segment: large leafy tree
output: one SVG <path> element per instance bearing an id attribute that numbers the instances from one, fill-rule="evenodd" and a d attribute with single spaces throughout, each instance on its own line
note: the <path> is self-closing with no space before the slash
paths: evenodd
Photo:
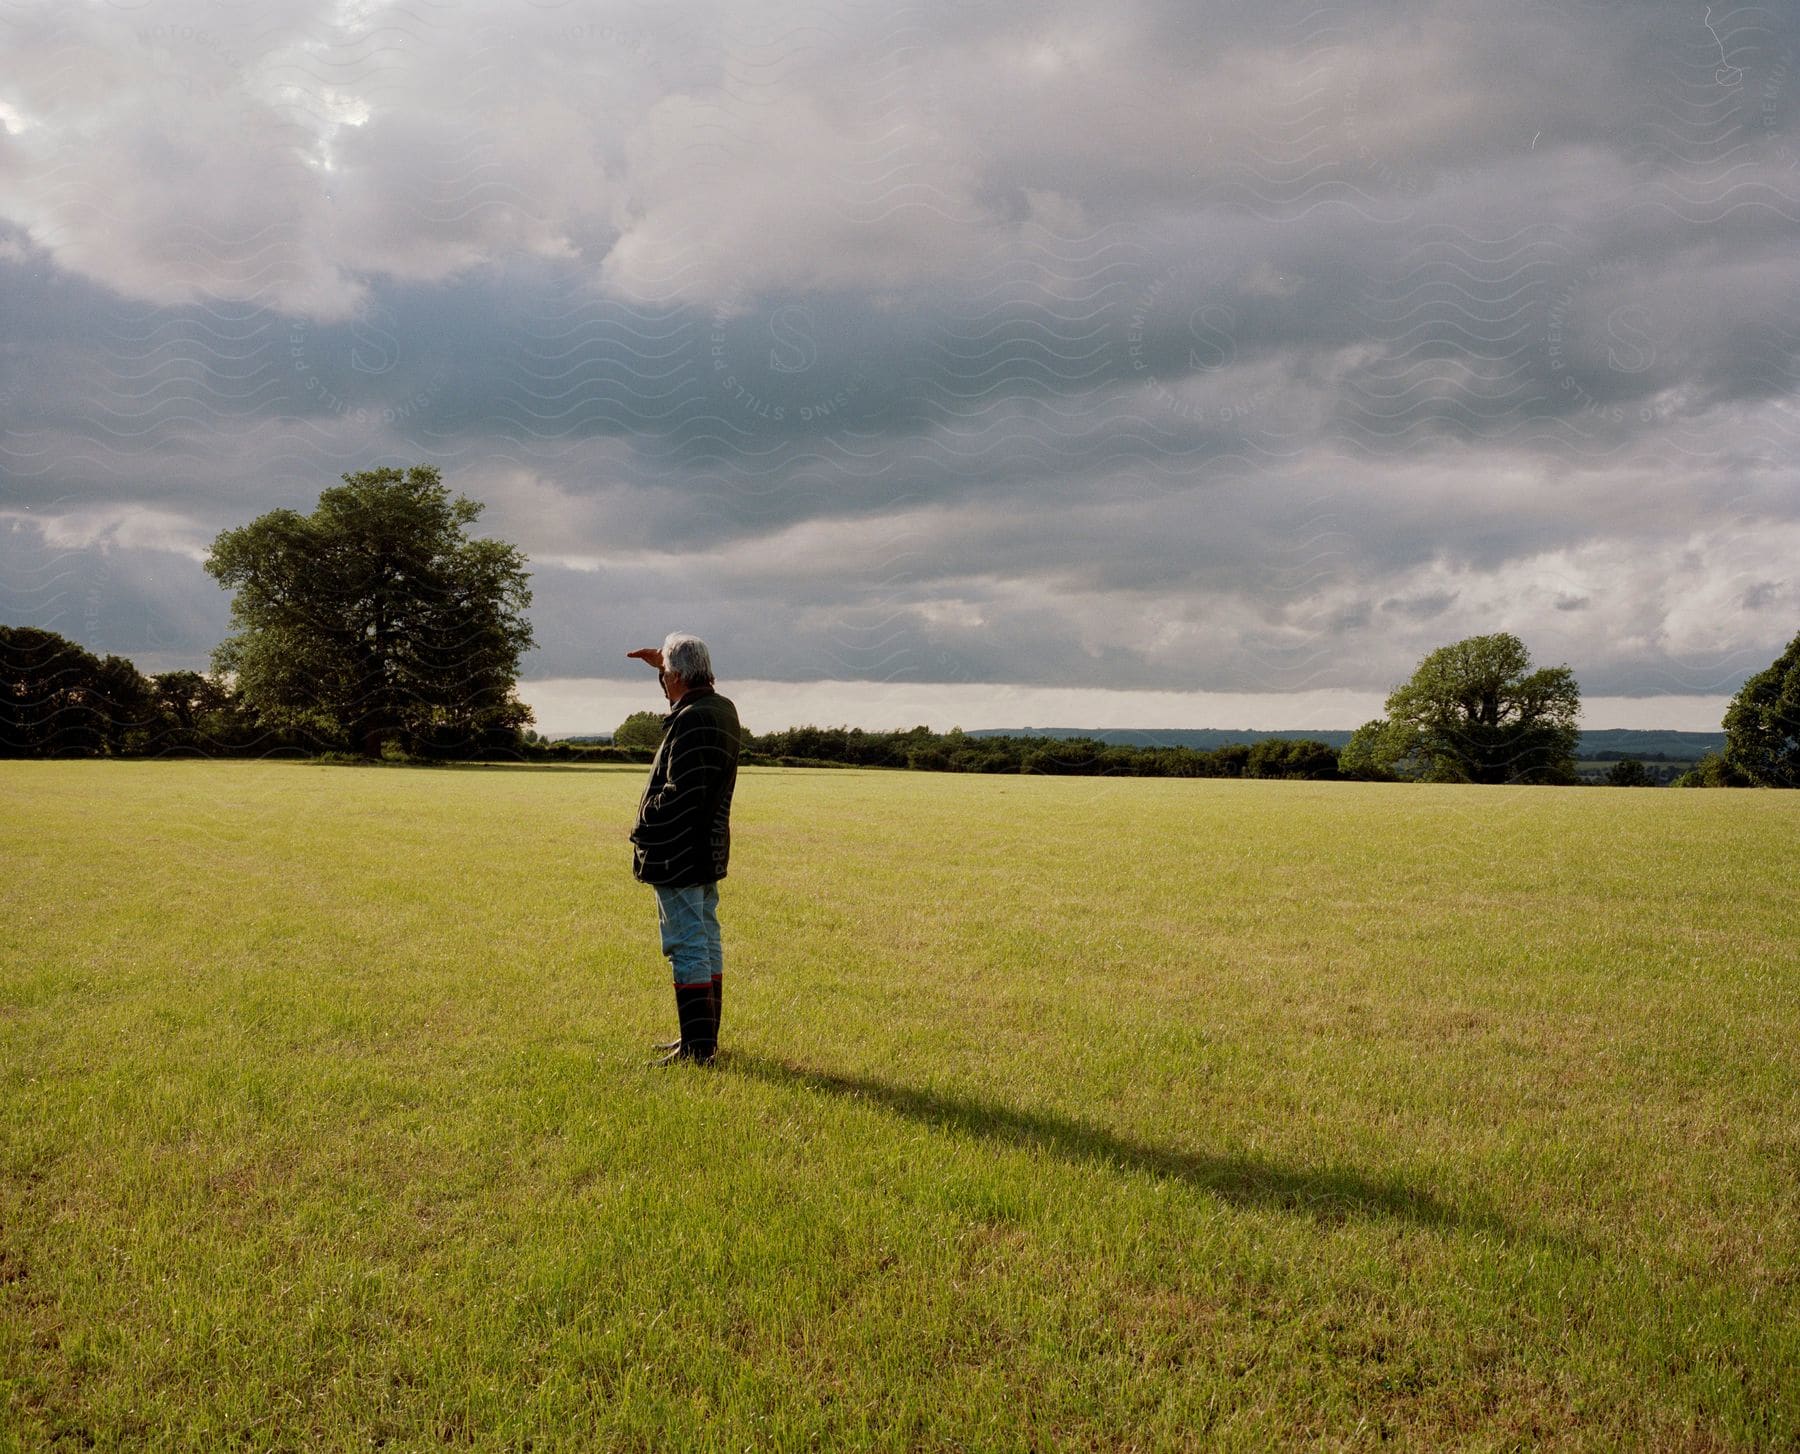
<path id="1" fill-rule="evenodd" d="M 312 514 L 275 510 L 214 540 L 206 569 L 233 592 L 232 621 L 236 633 L 215 649 L 214 665 L 265 723 L 347 740 L 370 755 L 392 740 L 410 748 L 475 749 L 515 734 L 532 717 L 514 694 L 520 656 L 534 643 L 524 612 L 531 600 L 522 554 L 512 545 L 466 535 L 483 506 L 446 490 L 435 467 L 423 465 L 344 474 L 342 485 L 325 490 Z"/>
<path id="2" fill-rule="evenodd" d="M 1339 754 L 1339 769 L 1344 776 L 1363 780 L 1394 781 L 1401 775 L 1399 769 L 1409 750 L 1410 740 L 1404 727 L 1398 728 L 1384 717 L 1362 723 Z"/>
<path id="3" fill-rule="evenodd" d="M 1428 654 L 1420 663 L 1412 678 L 1388 696 L 1385 717 L 1363 725 L 1343 752 L 1340 765 L 1347 775 L 1471 783 L 1565 783 L 1574 781 L 1573 759 L 1578 740 L 1579 688 L 1567 666 L 1532 669 L 1528 650 L 1515 635 L 1501 633 L 1465 639 Z"/>
<path id="4" fill-rule="evenodd" d="M 1800 634 L 1796 635 L 1779 658 L 1763 671 L 1750 677 L 1731 702 L 1723 722 L 1727 738 L 1724 764 L 1758 786 L 1800 788 Z"/>

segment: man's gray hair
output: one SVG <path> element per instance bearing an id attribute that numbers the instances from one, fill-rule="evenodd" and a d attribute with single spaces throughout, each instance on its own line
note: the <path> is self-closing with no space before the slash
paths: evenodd
<path id="1" fill-rule="evenodd" d="M 664 668 L 676 675 L 689 687 L 710 686 L 713 682 L 713 669 L 709 651 L 705 643 L 697 637 L 687 633 L 675 632 L 669 634 L 665 640 L 662 649 Z"/>

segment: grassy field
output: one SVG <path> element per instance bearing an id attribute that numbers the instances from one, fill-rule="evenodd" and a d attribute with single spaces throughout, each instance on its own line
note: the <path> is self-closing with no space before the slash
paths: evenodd
<path id="1" fill-rule="evenodd" d="M 747 771 L 740 783 L 732 877 L 723 888 L 728 984 L 722 1064 L 652 1072 L 643 1061 L 675 1019 L 649 891 L 630 881 L 626 838 L 643 768 L 364 769 L 295 764 L 0 764 L 0 1446 L 36 1448 L 1263 1448 L 1273 1445 L 1592 1449 L 1795 1448 L 1800 1418 L 1800 795 Z"/>

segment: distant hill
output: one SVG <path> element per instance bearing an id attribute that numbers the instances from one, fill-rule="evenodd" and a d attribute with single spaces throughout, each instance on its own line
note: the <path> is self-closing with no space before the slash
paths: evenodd
<path id="1" fill-rule="evenodd" d="M 1578 757 L 1598 759 L 1636 757 L 1649 761 L 1696 761 L 1707 753 L 1724 751 L 1727 736 L 1722 732 L 1691 732 L 1648 730 L 1612 729 L 1582 733 Z"/>
<path id="2" fill-rule="evenodd" d="M 1142 747 L 1184 747 L 1207 750 L 1230 744 L 1248 744 L 1267 739 L 1305 739 L 1323 742 L 1335 748 L 1345 746 L 1352 734 L 1348 731 L 1297 729 L 1287 731 L 1232 729 L 1098 729 L 1026 727 L 979 729 L 968 732 L 973 737 L 1005 736 L 1059 738 L 1087 737 L 1111 745 Z"/>
<path id="3" fill-rule="evenodd" d="M 1234 743 L 1248 744 L 1272 738 L 1311 739 L 1342 749 L 1353 733 L 1344 730 L 1150 729 L 1002 728 L 972 730 L 968 735 L 977 737 L 1006 736 L 1063 738 L 1088 737 L 1112 745 L 1139 746 L 1179 746 L 1208 750 Z M 1577 757 L 1603 760 L 1634 756 L 1649 761 L 1695 762 L 1706 753 L 1723 750 L 1725 734 L 1652 730 L 1610 729 L 1582 732 Z"/>

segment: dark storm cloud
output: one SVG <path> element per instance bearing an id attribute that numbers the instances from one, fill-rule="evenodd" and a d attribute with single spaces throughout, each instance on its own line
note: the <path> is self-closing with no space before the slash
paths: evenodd
<path id="1" fill-rule="evenodd" d="M 208 648 L 227 632 L 229 600 L 153 516 L 85 528 L 78 518 L 65 517 L 59 527 L 48 534 L 20 521 L 0 522 L 0 621 L 48 628 L 100 651 L 129 655 L 147 672 L 202 664 Z"/>
<path id="2" fill-rule="evenodd" d="M 344 8 L 299 3 L 250 16 L 173 3 L 148 15 L 80 5 L 14 23 L 12 81 L 0 88 L 0 284 L 7 301 L 0 511 L 17 580 L 73 571 L 93 645 L 204 655 L 221 630 L 221 595 L 196 563 L 212 534 L 275 505 L 307 506 L 341 471 L 430 459 L 538 562 L 534 674 L 611 672 L 600 636 L 716 622 L 744 675 L 1259 689 L 1380 687 L 1451 633 L 1507 627 L 1575 663 L 1592 691 L 1720 691 L 1760 663 L 1800 616 L 1789 560 L 1800 537 L 1794 458 L 1800 327 L 1800 16 L 1670 4 L 948 6 Z M 69 611 L 36 586 L 7 595 L 15 618 Z"/>

